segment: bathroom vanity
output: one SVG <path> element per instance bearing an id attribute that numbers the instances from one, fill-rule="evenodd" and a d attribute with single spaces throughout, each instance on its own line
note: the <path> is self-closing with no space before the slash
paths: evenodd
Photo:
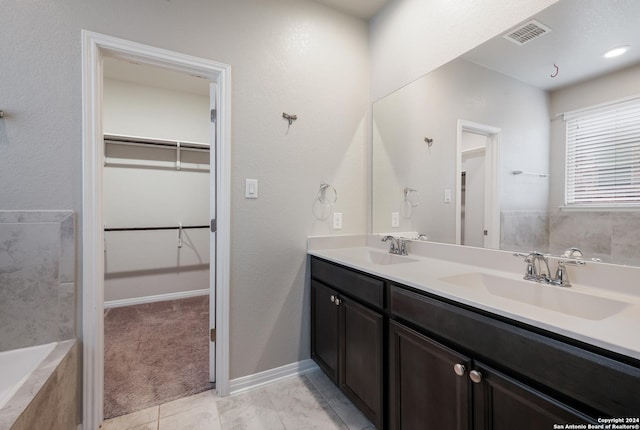
<path id="1" fill-rule="evenodd" d="M 609 304 L 586 311 L 578 291 L 575 296 L 578 315 L 564 315 L 558 310 L 539 309 L 540 320 L 552 315 L 546 324 L 537 324 L 527 313 L 533 307 L 499 297 L 493 302 L 483 300 L 476 285 L 466 288 L 441 281 L 467 279 L 459 274 L 469 268 L 441 260 L 394 256 L 378 250 L 355 249 L 310 251 L 311 291 L 311 355 L 316 362 L 378 429 L 470 429 L 552 428 L 562 424 L 599 424 L 603 418 L 622 418 L 635 425 L 640 414 L 640 360 L 618 348 L 608 348 L 598 341 L 588 342 L 585 336 L 569 336 L 572 326 L 583 321 L 586 327 L 603 324 L 615 314 L 638 315 L 635 302 L 618 308 Z M 499 306 L 511 303 L 510 312 L 501 312 Z M 498 282 L 498 278 L 487 277 L 484 282 Z M 559 330 L 551 330 L 552 324 L 558 324 Z M 558 287 L 534 285 L 543 289 Z M 514 288 L 521 287 L 515 279 Z"/>

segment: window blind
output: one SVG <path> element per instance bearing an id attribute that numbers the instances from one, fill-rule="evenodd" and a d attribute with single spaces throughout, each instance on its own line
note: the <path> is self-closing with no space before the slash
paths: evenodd
<path id="1" fill-rule="evenodd" d="M 611 104 L 595 109 L 584 110 L 565 116 L 566 124 L 566 206 L 627 206 L 640 205 L 640 97 L 635 99 Z"/>

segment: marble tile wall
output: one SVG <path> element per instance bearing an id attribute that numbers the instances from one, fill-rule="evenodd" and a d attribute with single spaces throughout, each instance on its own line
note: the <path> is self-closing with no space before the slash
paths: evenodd
<path id="1" fill-rule="evenodd" d="M 525 251 L 537 250 L 542 252 L 546 252 L 549 246 L 549 215 L 547 211 L 502 211 L 501 216 L 500 249 L 507 250 Z"/>
<path id="2" fill-rule="evenodd" d="M 569 247 L 579 247 L 587 258 L 600 258 L 604 262 L 627 265 L 640 266 L 640 212 L 622 211 L 569 211 L 553 213 L 542 211 L 531 212 L 523 211 L 502 211 L 501 216 L 501 249 L 525 251 L 534 250 L 560 255 Z"/>
<path id="3" fill-rule="evenodd" d="M 75 299 L 76 295 L 75 264 L 75 217 L 73 211 L 0 211 L 0 351 L 75 338 Z"/>
<path id="4" fill-rule="evenodd" d="M 595 257 L 600 258 L 605 262 L 613 262 L 617 264 L 632 265 L 636 266 L 640 265 L 640 213 L 623 211 L 601 211 L 597 212 L 563 212 L 550 216 L 550 253 L 560 254 L 570 247 L 575 246 L 580 248 L 588 258 Z"/>

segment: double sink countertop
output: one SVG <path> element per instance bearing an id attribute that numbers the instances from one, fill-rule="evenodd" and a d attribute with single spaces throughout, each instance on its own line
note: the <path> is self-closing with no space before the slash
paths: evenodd
<path id="1" fill-rule="evenodd" d="M 469 249 L 450 245 L 414 242 L 409 243 L 409 256 L 389 255 L 387 244 L 378 243 L 380 239 L 372 236 L 367 238 L 351 237 L 346 240 L 333 240 L 326 238 L 309 238 L 308 254 L 457 302 L 571 338 L 640 360 L 640 335 L 636 332 L 640 327 L 640 281 L 633 282 L 638 285 L 637 295 L 632 291 L 636 288 L 614 288 L 582 285 L 579 278 L 571 287 L 561 287 L 524 280 L 523 276 L 526 266 L 522 258 L 515 260 L 509 252 Z M 492 260 L 501 259 L 508 263 L 502 265 L 490 264 L 477 265 L 487 258 Z M 580 267 L 570 272 L 570 276 L 584 268 Z M 555 267 L 550 260 L 552 274 Z M 588 267 L 599 263 L 587 263 Z M 591 267 L 592 272 L 599 269 Z"/>

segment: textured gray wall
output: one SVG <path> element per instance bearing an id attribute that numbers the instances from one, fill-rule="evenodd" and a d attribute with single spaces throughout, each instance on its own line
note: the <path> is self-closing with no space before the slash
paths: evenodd
<path id="1" fill-rule="evenodd" d="M 7 114 L 0 124 L 0 209 L 70 209 L 79 212 L 81 230 L 81 28 L 225 63 L 232 65 L 232 228 L 230 305 L 231 379 L 309 358 L 308 300 L 304 281 L 306 236 L 333 233 L 328 220 L 317 220 L 311 211 L 320 183 L 326 181 L 338 189 L 339 199 L 333 210 L 344 213 L 344 233 L 364 233 L 366 226 L 366 129 L 368 106 L 368 35 L 366 23 L 310 1 L 254 0 L 223 1 L 197 0 L 164 1 L 150 0 L 131 1 L 66 0 L 19 2 L 0 0 L 0 55 L 3 73 L 0 81 L 1 107 Z M 244 200 L 244 178 L 260 179 L 260 199 Z M 281 112 L 297 114 L 299 119 L 288 129 Z"/>

